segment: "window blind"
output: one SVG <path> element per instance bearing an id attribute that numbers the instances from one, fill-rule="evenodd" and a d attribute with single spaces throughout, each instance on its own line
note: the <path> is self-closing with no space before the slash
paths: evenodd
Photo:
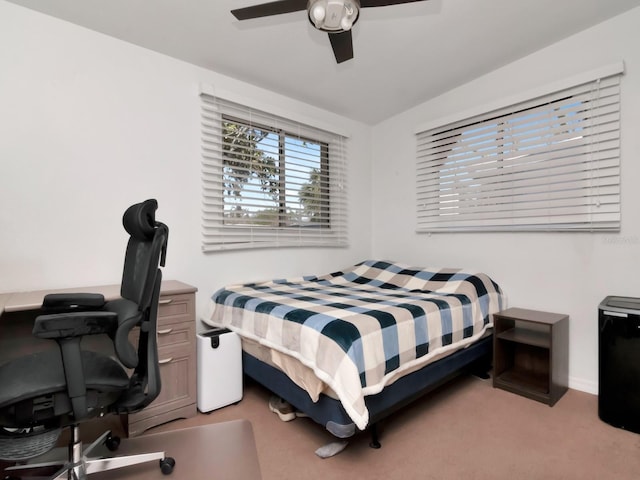
<path id="1" fill-rule="evenodd" d="M 500 109 L 417 133 L 417 232 L 448 231 L 534 231 L 538 230 L 561 231 L 616 231 L 620 229 L 620 74 L 615 74 Z"/>
<path id="2" fill-rule="evenodd" d="M 201 113 L 203 200 L 203 251 L 255 248 L 290 247 L 347 247 L 347 202 L 346 167 L 347 141 L 345 137 L 217 97 L 201 93 Z"/>

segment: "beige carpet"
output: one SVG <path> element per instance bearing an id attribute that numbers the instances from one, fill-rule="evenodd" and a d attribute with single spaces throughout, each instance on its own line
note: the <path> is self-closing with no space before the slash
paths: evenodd
<path id="1" fill-rule="evenodd" d="M 300 418 L 288 423 L 282 422 L 266 407 L 270 393 L 255 384 L 245 385 L 244 399 L 238 404 L 186 420 L 180 420 L 152 429 L 149 433 L 241 418 L 249 419 L 253 426 L 263 480 L 301 479 L 306 480 L 343 478 L 358 479 L 492 479 L 594 479 L 637 480 L 640 476 L 640 435 L 614 428 L 598 419 L 597 412 L 597 397 L 570 389 L 554 408 L 492 387 L 490 382 L 466 376 L 421 400 L 382 423 L 380 434 L 382 449 L 375 450 L 368 447 L 369 437 L 365 434 L 356 437 L 342 453 L 330 459 L 321 459 L 313 453 L 317 448 L 335 439 L 323 429 L 308 419 Z"/>

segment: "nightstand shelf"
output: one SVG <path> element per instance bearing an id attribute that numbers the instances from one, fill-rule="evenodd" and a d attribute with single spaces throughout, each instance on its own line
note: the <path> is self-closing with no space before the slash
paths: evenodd
<path id="1" fill-rule="evenodd" d="M 519 368 L 511 368 L 500 375 L 497 380 L 499 384 L 517 385 L 520 392 L 521 391 L 527 391 L 530 395 L 543 396 L 547 396 L 549 391 L 548 376 L 546 375 Z"/>
<path id="2" fill-rule="evenodd" d="M 551 344 L 549 335 L 545 332 L 538 331 L 519 328 L 512 328 L 505 331 L 498 334 L 497 335 L 499 339 L 510 341 L 520 344 L 524 344 L 546 348 L 550 348 Z"/>
<path id="3" fill-rule="evenodd" d="M 564 315 L 517 308 L 511 308 L 494 314 L 494 369 L 493 386 L 545 403 L 551 406 L 566 392 L 568 383 L 568 316 Z"/>

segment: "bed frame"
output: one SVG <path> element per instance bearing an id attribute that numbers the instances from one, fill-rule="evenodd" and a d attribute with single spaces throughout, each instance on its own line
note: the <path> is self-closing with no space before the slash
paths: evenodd
<path id="1" fill-rule="evenodd" d="M 367 428 L 371 434 L 371 448 L 381 448 L 378 436 L 377 423 L 384 418 L 463 373 L 472 373 L 487 379 L 491 364 L 493 336 L 490 332 L 474 343 L 397 380 L 379 393 L 365 397 L 365 403 L 369 412 L 369 422 Z M 345 411 L 339 401 L 321 393 L 318 402 L 313 402 L 308 393 L 297 385 L 282 371 L 263 362 L 243 351 L 243 369 L 245 374 L 307 415 L 316 422 L 325 427 L 330 433 L 339 438 L 349 438 L 359 431 Z"/>

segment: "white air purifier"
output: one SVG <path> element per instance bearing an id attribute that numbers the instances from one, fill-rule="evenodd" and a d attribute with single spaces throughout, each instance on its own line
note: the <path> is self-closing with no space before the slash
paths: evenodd
<path id="1" fill-rule="evenodd" d="M 197 409 L 202 412 L 207 412 L 241 401 L 243 394 L 243 382 L 241 344 L 239 336 L 227 329 L 217 328 L 197 335 Z"/>

